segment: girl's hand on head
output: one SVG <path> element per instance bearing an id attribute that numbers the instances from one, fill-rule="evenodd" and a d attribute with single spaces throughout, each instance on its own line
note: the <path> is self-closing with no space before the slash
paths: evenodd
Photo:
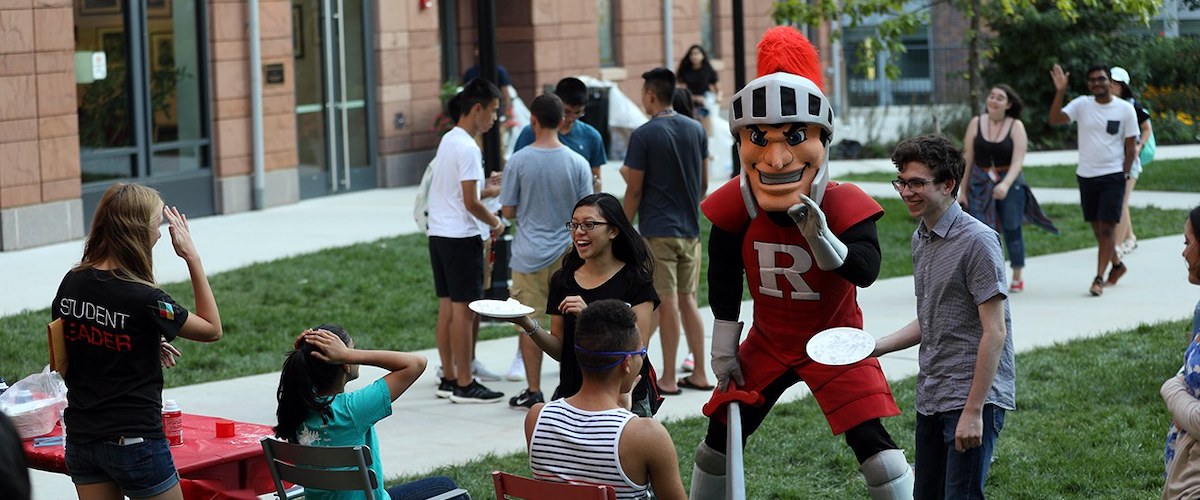
<path id="1" fill-rule="evenodd" d="M 310 354 L 315 358 L 324 362 L 332 364 L 346 364 L 348 358 L 350 354 L 351 350 L 337 335 L 325 330 L 309 330 L 303 335 L 304 341 L 317 348 Z"/>
<path id="2" fill-rule="evenodd" d="M 566 297 L 559 305 L 559 309 L 562 314 L 566 314 L 577 315 L 587 308 L 587 305 L 580 295 Z"/>
<path id="3" fill-rule="evenodd" d="M 185 215 L 178 211 L 177 207 L 170 207 L 164 206 L 163 211 L 164 215 L 164 219 L 169 226 L 169 231 L 174 249 L 177 255 L 182 258 L 187 259 L 195 257 L 197 253 L 190 234 L 190 229 Z"/>

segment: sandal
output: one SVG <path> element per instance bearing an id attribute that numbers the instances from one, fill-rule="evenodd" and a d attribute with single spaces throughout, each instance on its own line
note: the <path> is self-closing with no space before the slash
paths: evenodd
<path id="1" fill-rule="evenodd" d="M 1089 291 L 1092 296 L 1100 296 L 1103 292 L 1104 280 L 1100 276 L 1096 276 L 1094 279 Z"/>
<path id="2" fill-rule="evenodd" d="M 691 382 L 688 377 L 681 377 L 677 382 L 678 387 L 682 389 L 684 388 L 688 389 L 704 391 L 710 391 L 714 390 L 714 385 L 703 386 L 697 385 Z"/>

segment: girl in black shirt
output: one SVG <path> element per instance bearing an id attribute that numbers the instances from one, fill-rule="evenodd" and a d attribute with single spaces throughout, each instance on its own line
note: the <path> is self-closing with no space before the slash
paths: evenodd
<path id="1" fill-rule="evenodd" d="M 653 310 L 660 304 L 653 286 L 653 260 L 646 244 L 626 217 L 619 201 L 609 193 L 598 193 L 582 198 L 575 206 L 571 219 L 566 225 L 572 234 L 573 251 L 569 251 L 563 259 L 562 268 L 552 276 L 546 310 L 551 316 L 551 325 L 549 333 L 530 317 L 515 318 L 511 321 L 524 329 L 541 348 L 560 363 L 560 382 L 552 399 L 573 396 L 581 388 L 582 376 L 574 348 L 575 322 L 580 312 L 591 302 L 602 299 L 615 299 L 629 304 L 635 313 L 644 346 L 649 340 Z M 653 416 L 661 402 L 656 385 L 657 378 L 648 360 L 643 366 L 640 381 L 633 389 L 630 409 L 640 416 Z"/>
<path id="2" fill-rule="evenodd" d="M 80 263 L 65 275 L 51 307 L 53 319 L 62 319 L 65 344 L 70 363 L 64 380 L 68 388 L 68 405 L 64 416 L 67 430 L 65 454 L 66 467 L 81 499 L 130 497 L 135 498 L 163 497 L 182 498 L 179 480 L 163 430 L 161 416 L 162 366 L 173 366 L 178 352 L 168 343 L 177 336 L 203 342 L 217 341 L 222 335 L 219 313 L 184 216 L 175 207 L 166 207 L 156 190 L 136 184 L 116 183 L 107 190 L 98 204 Z M 166 220 L 175 252 L 188 266 L 196 302 L 195 313 L 190 313 L 156 285 L 153 275 L 152 249 L 160 237 L 160 226 Z"/>

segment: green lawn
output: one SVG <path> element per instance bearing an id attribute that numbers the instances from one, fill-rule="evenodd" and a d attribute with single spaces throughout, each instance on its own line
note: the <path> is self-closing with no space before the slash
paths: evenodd
<path id="1" fill-rule="evenodd" d="M 1137 190 L 1180 192 L 1200 192 L 1200 158 L 1168 160 L 1157 161 L 1148 166 L 1141 175 L 1136 186 Z M 1033 187 L 1078 188 L 1075 173 L 1075 165 L 1053 165 L 1050 166 L 1031 167 L 1024 169 L 1027 182 Z M 836 180 L 868 182 L 888 182 L 896 178 L 896 173 L 891 171 L 854 174 L 835 175 Z"/>
<path id="2" fill-rule="evenodd" d="M 246 267 L 213 275 L 210 280 L 221 310 L 225 337 L 217 343 L 205 344 L 183 341 L 176 343 L 185 354 L 179 369 L 166 370 L 165 383 L 169 387 L 277 371 L 294 337 L 306 327 L 329 321 L 339 322 L 351 332 L 360 345 L 406 351 L 433 348 L 437 305 L 428 264 L 427 239 L 422 235 L 412 234 L 322 251 Z M 45 325 L 50 316 L 48 308 L 0 317 L 0 359 L 10 360 L 0 365 L 0 375 L 11 382 L 42 369 L 46 362 Z M 877 225 L 884 256 L 880 279 L 911 274 L 911 234 L 916 225 L 898 199 L 880 200 L 887 213 Z M 1092 247 L 1092 237 L 1073 205 L 1046 205 L 1046 210 L 1063 232 L 1057 237 L 1032 227 L 1025 229 L 1028 256 Z M 1141 239 L 1181 233 L 1186 211 L 1148 208 L 1132 211 Z M 175 283 L 163 287 L 183 305 L 194 304 L 189 284 Z M 499 338 L 513 333 L 506 326 L 484 327 L 481 339 Z M 702 304 L 706 304 L 707 288 L 704 278 L 698 295 Z M 703 224 L 705 240 L 709 225 Z"/>
<path id="3" fill-rule="evenodd" d="M 1007 414 L 987 486 L 988 497 L 1010 499 L 1110 499 L 1157 498 L 1163 482 L 1163 445 L 1169 418 L 1157 391 L 1162 382 L 1178 370 L 1190 321 L 1177 321 L 1152 325 L 1018 354 L 1018 411 Z M 747 498 L 867 498 L 854 456 L 841 438 L 831 436 L 815 401 L 807 399 L 778 406 L 746 446 Z M 530 475 L 524 452 L 501 456 L 488 455 L 460 465 L 439 468 L 430 473 L 453 477 L 476 498 L 491 498 L 491 470 Z M 885 420 L 887 428 L 912 461 L 914 426 L 913 405 L 914 377 L 891 384 L 903 415 Z M 690 484 L 693 453 L 707 426 L 701 417 L 666 422 L 675 443 L 685 486 Z"/>

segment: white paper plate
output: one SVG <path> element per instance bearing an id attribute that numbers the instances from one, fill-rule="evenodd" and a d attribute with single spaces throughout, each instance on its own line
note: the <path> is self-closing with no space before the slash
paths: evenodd
<path id="1" fill-rule="evenodd" d="M 806 349 L 809 356 L 812 360 L 825 365 L 846 365 L 858 362 L 868 357 L 875 348 L 875 339 L 863 330 L 850 327 L 837 327 L 822 331 L 811 338 Z"/>
<path id="2" fill-rule="evenodd" d="M 480 315 L 497 318 L 515 318 L 527 315 L 534 312 L 534 308 L 525 305 L 514 299 L 511 298 L 505 301 L 487 299 L 474 301 L 469 304 L 469 308 Z"/>

